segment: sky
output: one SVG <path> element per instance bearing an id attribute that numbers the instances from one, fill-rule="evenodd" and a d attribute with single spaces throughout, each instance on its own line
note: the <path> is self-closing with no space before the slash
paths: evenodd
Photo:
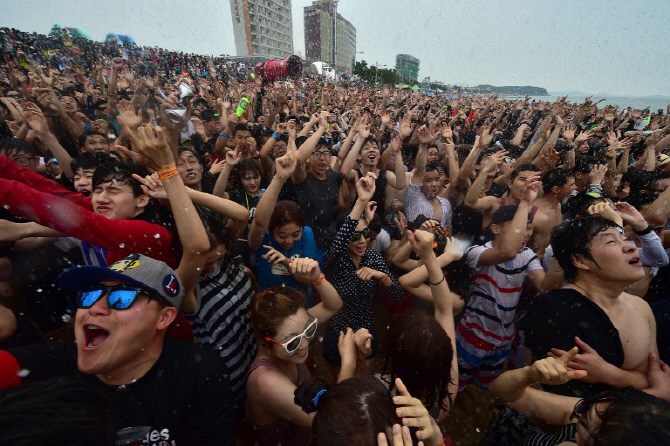
<path id="1" fill-rule="evenodd" d="M 460 85 L 529 85 L 543 87 L 550 91 L 579 91 L 623 96 L 670 95 L 670 1 L 666 0 L 471 0 L 340 0 L 338 11 L 356 27 L 358 59 L 394 68 L 396 53 L 408 53 L 420 59 L 420 77 Z M 109 31 L 132 35 L 138 44 L 205 54 L 234 54 L 230 0 L 116 0 L 112 1 L 90 0 L 0 0 L 2 11 L 0 25 L 44 33 L 55 23 L 81 28 L 96 40 L 103 40 Z M 303 7 L 312 4 L 311 0 L 292 0 L 295 54 L 304 55 Z"/>

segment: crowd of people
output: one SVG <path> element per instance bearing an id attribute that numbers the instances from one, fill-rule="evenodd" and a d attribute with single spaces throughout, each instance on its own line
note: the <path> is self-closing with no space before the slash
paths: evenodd
<path id="1" fill-rule="evenodd" d="M 499 402 L 480 445 L 667 445 L 670 437 L 670 301 L 663 290 L 670 281 L 670 110 L 624 109 L 595 103 L 466 96 L 455 99 L 346 79 L 331 83 L 318 78 L 267 79 L 227 60 L 158 49 L 93 42 L 67 34 L 51 37 L 4 28 L 0 36 L 0 360 L 0 444 L 287 445 L 452 445 L 445 423 L 467 385 L 489 390 Z"/>

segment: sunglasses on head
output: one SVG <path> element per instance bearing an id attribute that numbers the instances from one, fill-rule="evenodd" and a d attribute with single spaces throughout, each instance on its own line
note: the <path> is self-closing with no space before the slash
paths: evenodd
<path id="1" fill-rule="evenodd" d="M 81 309 L 86 309 L 90 308 L 106 294 L 107 296 L 107 304 L 110 309 L 123 310 L 130 308 L 140 294 L 150 294 L 145 290 L 141 288 L 124 285 L 116 285 L 114 286 L 97 286 L 86 289 L 79 292 L 77 300 L 77 307 Z"/>
<path id="2" fill-rule="evenodd" d="M 315 318 L 313 322 L 308 325 L 303 332 L 283 343 L 278 342 L 269 337 L 265 337 L 266 340 L 282 347 L 288 354 L 292 354 L 296 352 L 299 348 L 302 343 L 302 339 L 305 338 L 309 340 L 313 338 L 316 333 L 318 326 L 318 320 Z"/>
<path id="3" fill-rule="evenodd" d="M 372 231 L 368 228 L 363 229 L 365 230 L 359 231 L 355 231 L 352 233 L 351 240 L 352 241 L 354 242 L 360 240 L 361 236 L 367 239 L 369 239 L 371 236 Z"/>

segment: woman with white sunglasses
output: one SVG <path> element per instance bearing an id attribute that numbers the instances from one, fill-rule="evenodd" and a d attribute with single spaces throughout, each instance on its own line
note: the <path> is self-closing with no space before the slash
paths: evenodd
<path id="1" fill-rule="evenodd" d="M 313 415 L 306 414 L 294 401 L 294 392 L 298 385 L 310 379 L 311 375 L 305 363 L 308 356 L 309 344 L 316 334 L 318 326 L 329 320 L 342 306 L 342 301 L 338 293 L 321 272 L 317 261 L 307 258 L 299 258 L 291 262 L 289 267 L 293 276 L 313 285 L 321 297 L 321 303 L 307 310 L 304 294 L 289 287 L 271 287 L 251 298 L 250 311 L 255 337 L 259 345 L 259 351 L 248 372 L 246 408 L 247 418 L 254 429 L 259 446 L 276 445 L 303 445 L 309 443 Z M 347 356 L 347 367 L 343 366 L 338 381 L 351 377 L 356 366 L 356 354 Z M 353 332 L 347 331 L 348 341 L 353 342 Z"/>

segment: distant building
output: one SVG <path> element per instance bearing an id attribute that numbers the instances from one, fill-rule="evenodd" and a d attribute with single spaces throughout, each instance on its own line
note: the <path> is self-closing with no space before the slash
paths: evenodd
<path id="1" fill-rule="evenodd" d="M 255 56 L 268 57 L 274 59 L 283 58 L 293 54 L 293 41 L 291 0 L 230 0 L 234 36 L 237 56 Z"/>
<path id="2" fill-rule="evenodd" d="M 337 12 L 338 0 L 314 0 L 312 6 L 304 7 L 304 24 L 306 59 L 313 62 L 318 61 L 325 62 L 336 69 L 351 74 L 355 62 L 356 48 L 356 30 L 354 26 Z"/>
<path id="3" fill-rule="evenodd" d="M 419 67 L 420 60 L 408 54 L 398 54 L 396 57 L 396 65 L 395 67 L 402 82 L 406 83 L 410 81 L 414 81 L 418 79 Z"/>

